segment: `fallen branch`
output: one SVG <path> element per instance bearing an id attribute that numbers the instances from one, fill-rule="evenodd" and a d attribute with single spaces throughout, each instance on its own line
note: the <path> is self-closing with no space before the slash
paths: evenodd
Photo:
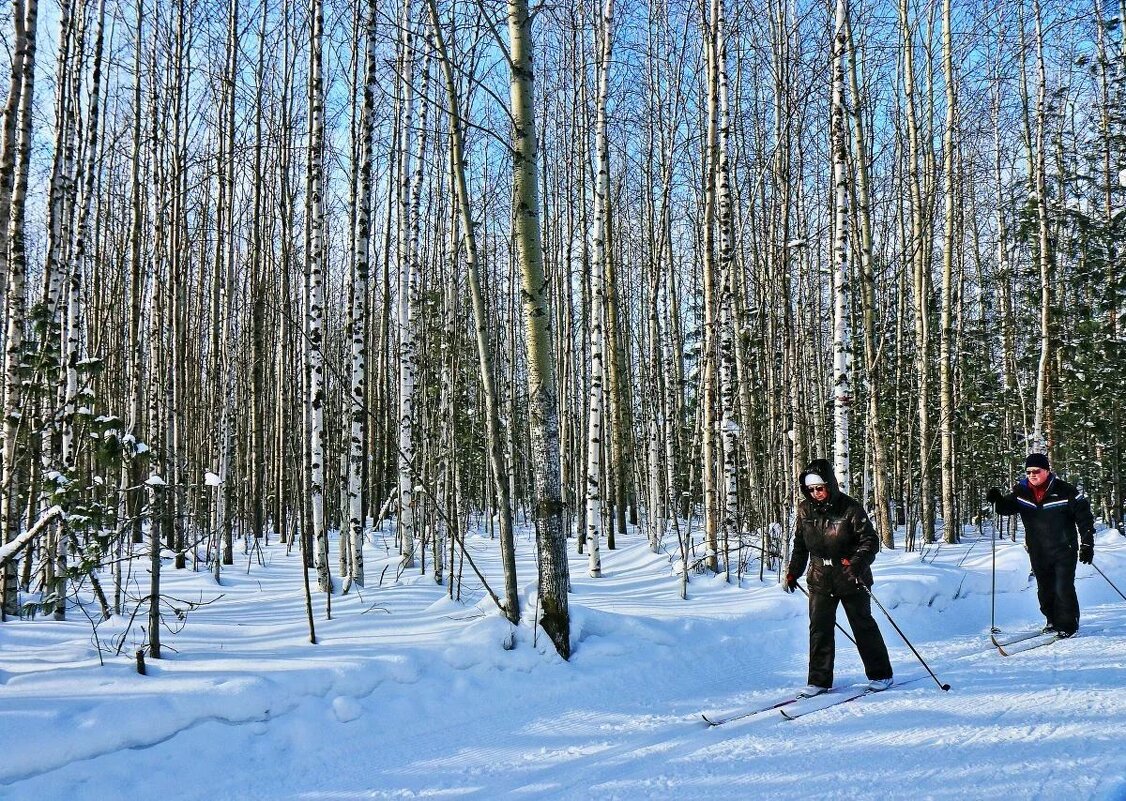
<path id="1" fill-rule="evenodd" d="M 40 536 L 51 522 L 64 514 L 62 507 L 55 505 L 42 514 L 39 519 L 32 527 L 9 542 L 0 547 L 0 569 L 2 569 L 15 559 L 23 549 Z"/>

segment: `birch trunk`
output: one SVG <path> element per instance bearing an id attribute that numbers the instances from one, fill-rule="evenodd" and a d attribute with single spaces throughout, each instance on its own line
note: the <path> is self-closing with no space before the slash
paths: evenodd
<path id="1" fill-rule="evenodd" d="M 930 463 L 931 429 L 929 403 L 929 310 L 930 306 L 929 245 L 925 230 L 923 193 L 920 163 L 923 159 L 915 102 L 914 57 L 914 37 L 906 0 L 901 0 L 899 10 L 904 53 L 903 72 L 905 112 L 907 127 L 907 173 L 910 215 L 910 229 L 907 244 L 907 258 L 912 268 L 915 323 L 915 357 L 917 401 L 919 468 L 918 494 L 920 519 L 924 543 L 934 541 L 934 515 L 932 493 L 932 473 Z"/>
<path id="2" fill-rule="evenodd" d="M 848 318 L 851 291 L 849 279 L 848 180 L 848 142 L 846 133 L 845 82 L 845 61 L 848 42 L 848 0 L 836 0 L 836 7 L 832 50 L 831 131 L 833 202 L 833 267 L 834 271 L 833 348 L 834 470 L 842 492 L 849 493 L 850 487 L 849 422 L 852 401 L 852 388 Z"/>
<path id="3" fill-rule="evenodd" d="M 1033 186 L 1036 208 L 1037 236 L 1037 262 L 1040 284 L 1039 344 L 1040 350 L 1037 371 L 1031 450 L 1047 453 L 1049 447 L 1050 434 L 1046 425 L 1046 403 L 1052 354 L 1050 337 L 1051 315 L 1051 292 L 1052 256 L 1050 242 L 1050 223 L 1048 215 L 1047 179 L 1045 131 L 1047 126 L 1047 81 L 1040 0 L 1032 0 L 1036 35 L 1037 90 L 1035 136 L 1035 153 L 1033 167 Z"/>
<path id="4" fill-rule="evenodd" d="M 945 184 L 945 222 L 942 276 L 939 373 L 940 415 L 940 454 L 941 498 L 944 527 L 944 538 L 947 543 L 955 543 L 960 539 L 955 507 L 956 474 L 955 469 L 953 362 L 956 351 L 953 347 L 952 308 L 956 212 L 955 201 L 955 123 L 957 111 L 952 49 L 951 14 L 951 0 L 943 0 L 943 59 L 946 89 L 946 119 L 943 148 Z"/>
<path id="5" fill-rule="evenodd" d="M 510 98 L 513 127 L 513 197 L 515 201 L 514 240 L 520 268 L 526 339 L 532 475 L 539 570 L 539 622 L 561 656 L 568 660 L 571 654 L 569 609 L 567 594 L 569 587 L 559 463 L 559 422 L 554 374 L 554 358 L 551 333 L 551 311 L 546 292 L 541 231 L 538 161 L 539 153 L 534 110 L 531 21 L 527 0 L 507 0 L 509 44 Z"/>
<path id="6" fill-rule="evenodd" d="M 101 116 L 100 107 L 101 73 L 104 37 L 105 0 L 99 0 L 98 6 L 89 105 L 85 163 L 83 174 L 84 180 L 79 207 L 68 294 L 67 326 L 62 344 L 65 357 L 65 395 L 62 434 L 62 460 L 68 471 L 75 469 L 74 437 L 73 424 L 78 392 L 78 369 L 80 337 L 80 305 L 82 277 L 88 269 L 87 261 L 91 248 L 90 216 L 95 192 Z"/>
<path id="7" fill-rule="evenodd" d="M 715 54 L 715 75 L 718 85 L 718 127 L 716 143 L 716 186 L 720 240 L 719 272 L 720 276 L 718 361 L 720 370 L 720 404 L 721 408 L 720 435 L 724 484 L 722 529 L 724 548 L 724 575 L 730 580 L 731 545 L 738 540 L 738 487 L 739 429 L 736 417 L 735 289 L 737 281 L 735 271 L 734 205 L 730 157 L 731 118 L 728 100 L 727 41 L 725 0 L 715 0 L 713 7 Z"/>
<path id="8" fill-rule="evenodd" d="M 46 340 L 57 332 L 59 308 L 58 303 L 61 296 L 63 277 L 62 272 L 65 252 L 70 243 L 70 205 L 72 197 L 75 127 L 72 111 L 73 94 L 65 89 L 71 83 L 72 57 L 75 25 L 71 1 L 65 0 L 60 5 L 60 28 L 56 75 L 55 148 L 49 193 L 47 229 L 49 241 L 43 280 L 44 315 L 47 322 Z"/>
<path id="9" fill-rule="evenodd" d="M 16 34 L 9 102 L 5 109 L 0 157 L 0 214 L 0 228 L 6 232 L 0 246 L 0 271 L 7 281 L 4 418 L 3 431 L 3 464 L 0 473 L 0 524 L 3 528 L 0 545 L 10 543 L 18 534 L 17 493 L 15 483 L 17 463 L 20 457 L 17 441 L 23 421 L 23 396 L 20 366 L 23 358 L 23 332 L 26 321 L 26 261 L 24 239 L 24 218 L 30 155 L 35 68 L 38 0 L 27 0 L 26 8 L 21 1 L 13 4 L 13 22 Z M 16 568 L 13 563 L 4 567 L 2 600 L 0 616 L 17 612 Z"/>
<path id="10" fill-rule="evenodd" d="M 415 316 L 418 311 L 419 278 L 416 252 L 417 241 L 416 236 L 419 197 L 416 193 L 421 183 L 422 165 L 414 163 L 414 159 L 421 161 L 424 138 L 424 125 L 415 123 L 414 50 L 414 33 L 409 0 L 404 0 L 402 11 L 403 43 L 402 158 L 399 233 L 398 308 L 397 318 L 399 342 L 398 479 L 400 552 L 404 569 L 415 565 L 416 554 L 414 471 L 415 450 L 414 437 L 417 371 L 418 358 L 415 325 Z M 413 144 L 417 149 L 417 157 L 410 152 Z"/>
<path id="11" fill-rule="evenodd" d="M 478 242 L 465 170 L 466 164 L 463 135 L 464 122 L 453 72 L 440 24 L 435 0 L 428 0 L 432 25 L 445 83 L 450 120 L 451 162 L 465 249 L 465 258 L 476 332 L 476 343 L 482 391 L 485 399 L 487 452 L 497 507 L 501 553 L 505 584 L 505 614 L 514 625 L 519 619 L 519 599 L 515 558 L 515 546 L 509 478 L 503 450 L 504 442 L 500 429 L 499 401 L 494 376 L 494 357 L 488 329 L 489 322 L 479 268 Z"/>
<path id="12" fill-rule="evenodd" d="M 597 68 L 598 80 L 595 139 L 596 170 L 593 246 L 590 275 L 591 294 L 590 315 L 590 356 L 586 486 L 586 523 L 589 575 L 596 578 L 601 576 L 600 540 L 602 535 L 603 479 L 602 455 L 604 448 L 604 388 L 605 366 L 604 362 L 605 334 L 604 327 L 606 264 L 608 253 L 606 238 L 609 209 L 609 157 L 606 110 L 612 41 L 613 0 L 604 0 L 600 28 L 602 46 Z"/>
<path id="13" fill-rule="evenodd" d="M 318 587 L 322 592 L 331 593 L 333 583 L 329 572 L 328 543 L 324 505 L 324 358 L 323 354 L 324 328 L 324 308 L 323 289 L 325 256 L 324 233 L 324 93 L 322 73 L 322 48 L 324 15 L 323 0 L 311 0 L 311 9 L 309 118 L 310 122 L 307 169 L 307 207 L 306 222 L 309 247 L 307 272 L 308 276 L 308 301 L 306 327 L 306 352 L 309 380 L 307 403 L 309 419 L 309 498 L 313 539 L 315 543 Z"/>
<path id="14" fill-rule="evenodd" d="M 267 406 L 268 391 L 266 378 L 269 359 L 266 346 L 267 304 L 265 296 L 266 286 L 267 233 L 268 223 L 265 208 L 266 195 L 264 157 L 264 104 L 256 104 L 254 111 L 253 176 L 252 200 L 253 218 L 250 222 L 249 275 L 250 313 L 250 418 L 247 422 L 250 428 L 249 459 L 250 524 L 251 535 L 256 542 L 266 535 L 266 466 L 267 456 L 265 427 L 269 416 Z M 258 43 L 259 54 L 256 69 L 256 90 L 259 97 L 265 93 L 265 63 L 267 14 L 263 14 L 259 30 Z"/>
<path id="15" fill-rule="evenodd" d="M 378 61 L 376 27 L 377 3 L 368 0 L 365 22 L 365 64 L 363 88 L 363 104 L 360 115 L 359 173 L 355 188 L 358 194 L 358 205 L 353 242 L 354 275 L 351 290 L 352 299 L 349 317 L 351 367 L 347 482 L 348 516 L 347 542 L 350 553 L 350 582 L 362 587 L 365 581 L 363 556 L 364 512 L 362 485 L 366 453 L 365 448 L 367 338 L 369 263 L 371 247 L 372 184 L 375 115 L 375 95 Z"/>
<path id="16" fill-rule="evenodd" d="M 704 522 L 705 568 L 718 573 L 718 537 L 719 533 L 717 471 L 721 455 L 718 449 L 715 390 L 718 312 L 716 305 L 715 223 L 716 217 L 717 188 L 719 88 L 717 43 L 714 19 L 715 0 L 706 12 L 713 20 L 705 20 L 707 77 L 707 122 L 704 157 L 705 166 L 704 206 L 702 224 L 702 276 L 704 332 L 700 394 L 701 444 L 700 476 Z"/>
<path id="17" fill-rule="evenodd" d="M 142 328 L 145 287 L 141 245 L 143 218 L 142 185 L 142 135 L 141 112 L 142 93 L 141 46 L 144 17 L 144 5 L 142 0 L 137 4 L 135 33 L 138 44 L 134 58 L 133 110 L 130 164 L 130 203 L 128 259 L 129 263 L 127 337 L 125 362 L 128 368 L 128 413 L 126 439 L 132 458 L 123 463 L 120 481 L 123 496 L 122 507 L 130 543 L 141 542 L 141 494 L 139 490 L 143 473 L 142 459 L 137 454 L 137 444 L 142 425 L 142 394 L 146 376 L 143 354 Z M 123 582 L 121 548 L 118 544 L 114 569 L 114 610 L 119 614 L 122 610 Z"/>
<path id="18" fill-rule="evenodd" d="M 873 489 L 874 523 L 884 546 L 894 548 L 894 528 L 890 514 L 891 497 L 888 486 L 887 457 L 880 411 L 882 392 L 882 350 L 877 344 L 878 336 L 876 316 L 876 279 L 873 261 L 874 237 L 871 210 L 872 199 L 868 168 L 869 157 L 860 99 L 857 52 L 852 35 L 850 21 L 846 19 L 849 55 L 850 87 L 853 100 L 851 115 L 856 176 L 857 217 L 860 229 L 860 252 L 861 300 L 864 335 L 865 364 L 868 386 L 867 427 L 871 445 Z"/>

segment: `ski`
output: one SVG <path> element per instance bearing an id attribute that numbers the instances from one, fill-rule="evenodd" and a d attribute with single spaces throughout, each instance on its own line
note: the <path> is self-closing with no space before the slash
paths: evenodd
<path id="1" fill-rule="evenodd" d="M 873 690 L 865 686 L 854 686 L 805 699 L 799 699 L 799 702 L 779 709 L 781 715 L 790 721 L 806 715 L 856 700 L 865 696 L 874 694 L 879 691 Z"/>
<path id="2" fill-rule="evenodd" d="M 1054 633 L 1048 634 L 1041 634 L 1034 638 L 1026 638 L 1015 643 L 995 643 L 999 652 L 1003 656 L 1009 656 L 1027 651 L 1054 643 L 1061 639 L 1058 635 Z"/>
<path id="3" fill-rule="evenodd" d="M 1006 635 L 1000 634 L 993 634 L 990 638 L 994 646 L 999 648 L 1034 638 L 1040 637 L 1044 635 L 1043 630 L 1034 630 L 1026 632 Z"/>
<path id="4" fill-rule="evenodd" d="M 715 727 L 733 721 L 749 717 L 783 707 L 794 703 L 802 699 L 795 695 L 771 704 L 740 709 L 721 717 L 701 713 L 701 716 L 708 727 Z"/>

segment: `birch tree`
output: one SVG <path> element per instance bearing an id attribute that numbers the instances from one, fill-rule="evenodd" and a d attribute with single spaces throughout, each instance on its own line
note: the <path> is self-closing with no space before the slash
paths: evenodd
<path id="1" fill-rule="evenodd" d="M 1047 75 L 1045 62 L 1042 14 L 1039 0 L 1033 0 L 1037 86 L 1034 149 L 1031 170 L 1032 193 L 1036 216 L 1036 262 L 1040 281 L 1039 356 L 1036 378 L 1031 450 L 1047 452 L 1049 441 L 1047 426 L 1047 400 L 1052 353 L 1051 342 L 1051 285 L 1053 260 L 1048 203 L 1046 150 L 1047 106 Z"/>
<path id="2" fill-rule="evenodd" d="M 309 132 L 306 171 L 307 310 L 306 325 L 306 370 L 309 381 L 306 400 L 309 423 L 309 500 L 311 511 L 312 535 L 315 543 L 318 588 L 328 594 L 332 589 L 328 558 L 328 542 L 324 506 L 324 360 L 322 349 L 324 338 L 323 284 L 325 255 L 324 236 L 324 92 L 322 70 L 323 27 L 324 17 L 323 0 L 311 0 L 311 26 L 309 44 Z"/>
<path id="3" fill-rule="evenodd" d="M 500 408 L 494 373 L 495 367 L 493 350 L 489 336 L 489 321 L 479 267 L 480 261 L 475 221 L 466 174 L 466 157 L 463 132 L 466 122 L 462 116 L 460 99 L 435 0 L 427 0 L 437 49 L 445 85 L 450 125 L 451 164 L 465 252 L 465 261 L 474 319 L 479 371 L 486 412 L 486 447 L 496 500 L 501 554 L 505 580 L 505 614 L 511 622 L 517 623 L 520 613 L 515 558 L 515 547 L 508 470 L 503 451 L 503 441 L 500 429 Z"/>
<path id="4" fill-rule="evenodd" d="M 609 219 L 609 151 L 607 137 L 607 97 L 612 48 L 613 0 L 604 0 L 599 29 L 602 47 L 597 65 L 598 87 L 596 105 L 595 149 L 596 159 L 595 204 L 591 274 L 589 399 L 587 444 L 586 497 L 586 528 L 589 551 L 588 566 L 590 577 L 601 577 L 600 541 L 602 532 L 602 511 L 603 501 L 602 484 L 604 440 L 604 348 L 605 288 L 608 251 L 606 238 Z"/>
<path id="5" fill-rule="evenodd" d="M 850 337 L 848 319 L 850 300 L 848 206 L 849 182 L 847 174 L 848 154 L 847 124 L 845 102 L 845 61 L 848 43 L 848 0 L 836 0 L 836 6 L 832 50 L 832 65 L 830 143 L 832 153 L 833 215 L 833 267 L 834 273 L 833 344 L 834 470 L 842 492 L 848 493 L 850 487 L 849 418 L 852 401 L 852 386 L 850 356 Z"/>
<path id="6" fill-rule="evenodd" d="M 717 430 L 715 389 L 718 313 L 716 307 L 716 283 L 718 270 L 715 261 L 715 228 L 717 197 L 719 130 L 719 86 L 718 43 L 716 39 L 716 4 L 715 0 L 705 9 L 706 103 L 706 133 L 704 143 L 705 172 L 704 177 L 704 206 L 701 224 L 702 244 L 703 339 L 702 366 L 699 389 L 701 453 L 699 466 L 703 513 L 705 565 L 709 571 L 718 572 L 718 541 L 719 537 L 717 467 L 721 463 Z"/>
<path id="7" fill-rule="evenodd" d="M 723 515 L 724 573 L 730 581 L 730 545 L 738 538 L 738 425 L 735 414 L 736 395 L 735 310 L 736 271 L 735 254 L 735 214 L 730 157 L 731 119 L 729 100 L 727 37 L 725 0 L 714 0 L 713 11 L 715 59 L 714 71 L 718 86 L 718 125 L 715 160 L 715 174 L 718 213 L 717 218 L 720 234 L 720 259 L 719 334 L 718 351 L 720 390 L 720 439 L 722 450 L 724 511 Z"/>
<path id="8" fill-rule="evenodd" d="M 360 118 L 359 164 L 354 189 L 358 196 L 353 246 L 353 272 L 348 330 L 350 342 L 351 368 L 347 486 L 348 508 L 348 531 L 346 539 L 350 570 L 348 581 L 362 587 L 364 583 L 363 541 L 364 535 L 364 509 L 362 489 L 366 451 L 365 446 L 367 339 L 369 262 L 371 245 L 372 215 L 372 176 L 374 156 L 374 129 L 377 52 L 376 22 L 378 9 L 375 0 L 369 0 L 365 17 L 363 99 Z"/>
<path id="9" fill-rule="evenodd" d="M 872 197 L 869 175 L 869 156 L 861 101 L 857 47 L 852 34 L 851 21 L 846 15 L 849 61 L 849 82 L 852 101 L 850 117 L 853 137 L 853 152 L 856 168 L 856 213 L 860 237 L 859 265 L 865 368 L 868 386 L 867 428 L 870 442 L 875 526 L 885 547 L 894 547 L 894 530 L 891 519 L 883 422 L 881 418 L 882 376 L 882 358 L 877 329 L 877 287 L 874 263 L 874 229 L 871 211 Z"/>
<path id="10" fill-rule="evenodd" d="M 32 103 L 34 95 L 38 6 L 36 0 L 13 0 L 12 14 L 15 36 L 10 89 L 3 119 L 0 146 L 0 227 L 4 232 L 0 245 L 0 274 L 6 282 L 5 375 L 3 442 L 3 463 L 0 472 L 0 525 L 3 529 L 0 545 L 6 545 L 18 536 L 18 493 L 16 484 L 17 464 L 20 455 L 17 442 L 23 420 L 23 396 L 21 374 L 24 347 L 23 330 L 26 320 L 26 265 L 24 225 L 32 127 Z M 4 567 L 2 614 L 15 614 L 17 605 L 17 589 L 13 564 Z"/>
<path id="11" fill-rule="evenodd" d="M 513 129 L 512 156 L 513 161 L 514 237 L 520 271 L 526 340 L 532 483 L 539 570 L 539 622 L 564 660 L 571 656 L 568 593 L 569 586 L 559 466 L 559 424 L 551 330 L 551 314 L 544 271 L 539 188 L 539 151 L 534 110 L 531 21 L 527 0 L 507 0 L 507 23 L 509 40 L 510 100 Z"/>
<path id="12" fill-rule="evenodd" d="M 955 356 L 952 317 L 956 222 L 956 200 L 955 131 L 957 108 L 953 58 L 951 1 L 944 0 L 942 41 L 944 73 L 946 89 L 946 117 L 943 141 L 943 169 L 945 181 L 945 219 L 941 295 L 941 319 L 939 337 L 940 466 L 942 511 L 944 523 L 944 540 L 949 543 L 957 542 L 959 538 L 955 506 L 955 490 L 954 393 L 953 360 Z"/>
<path id="13" fill-rule="evenodd" d="M 903 95 L 907 142 L 905 155 L 909 218 L 909 232 L 905 243 L 907 260 L 911 268 L 914 315 L 914 359 L 916 375 L 918 438 L 918 487 L 919 513 L 924 543 L 934 541 L 934 519 L 932 493 L 932 473 L 930 464 L 931 430 L 929 402 L 930 388 L 929 362 L 930 270 L 929 247 L 926 231 L 922 166 L 923 146 L 916 107 L 916 91 L 914 61 L 914 27 L 910 21 L 908 0 L 900 0 L 899 14 L 903 51 Z"/>
<path id="14" fill-rule="evenodd" d="M 398 506 L 403 568 L 415 565 L 416 547 L 414 483 L 416 394 L 418 374 L 417 316 L 421 302 L 418 251 L 422 178 L 424 170 L 422 160 L 425 147 L 425 102 L 416 112 L 414 78 L 416 51 L 414 24 L 410 0 L 404 0 L 402 12 L 402 130 L 400 181 L 398 301 L 399 372 L 398 449 Z M 425 98 L 429 59 L 420 71 L 422 84 L 421 95 Z"/>

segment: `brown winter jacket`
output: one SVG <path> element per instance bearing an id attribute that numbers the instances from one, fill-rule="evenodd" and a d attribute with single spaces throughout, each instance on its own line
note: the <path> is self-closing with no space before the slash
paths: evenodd
<path id="1" fill-rule="evenodd" d="M 831 465 L 825 459 L 816 459 L 802 472 L 799 482 L 804 498 L 798 505 L 793 548 L 787 571 L 790 576 L 799 577 L 809 564 L 807 579 L 810 590 L 838 595 L 857 593 L 862 591 L 841 567 L 841 559 L 849 560 L 854 575 L 858 575 L 866 586 L 871 587 L 873 579 L 870 567 L 880 546 L 878 538 L 867 514 L 859 502 L 841 492 Z M 823 477 L 829 490 L 827 499 L 819 504 L 813 501 L 805 485 L 805 477 L 812 472 Z"/>

